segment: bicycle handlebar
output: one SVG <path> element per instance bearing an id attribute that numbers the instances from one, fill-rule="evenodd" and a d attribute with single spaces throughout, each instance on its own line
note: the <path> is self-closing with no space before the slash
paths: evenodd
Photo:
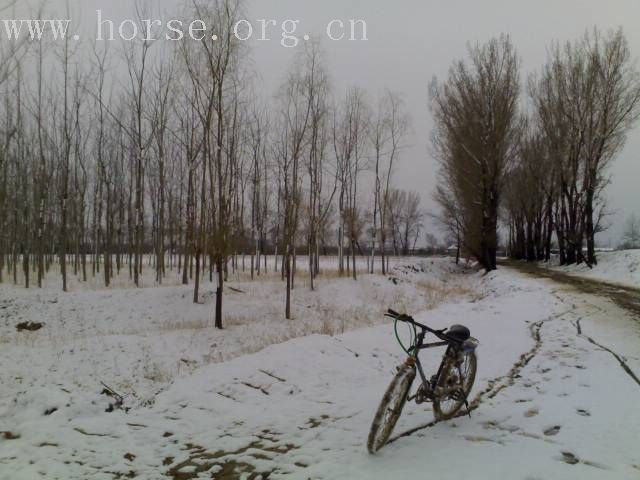
<path id="1" fill-rule="evenodd" d="M 417 327 L 421 328 L 423 331 L 427 331 L 434 334 L 439 338 L 443 340 L 449 341 L 451 340 L 445 332 L 448 329 L 446 328 L 436 330 L 424 325 L 417 322 L 410 316 L 406 314 L 401 314 L 389 308 L 385 315 L 397 320 L 410 323 Z"/>
<path id="2" fill-rule="evenodd" d="M 387 313 L 385 315 L 397 320 L 403 321 L 405 322 L 414 323 L 418 326 L 420 326 L 420 324 L 416 323 L 413 319 L 413 318 L 408 315 L 403 313 L 403 314 L 397 312 L 391 309 L 388 309 Z"/>

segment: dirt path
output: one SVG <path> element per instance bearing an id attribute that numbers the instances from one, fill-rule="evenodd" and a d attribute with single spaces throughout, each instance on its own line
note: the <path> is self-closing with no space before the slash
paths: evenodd
<path id="1" fill-rule="evenodd" d="M 567 274 L 546 268 L 540 267 L 534 264 L 516 261 L 503 261 L 501 264 L 527 274 L 552 280 L 558 283 L 574 287 L 580 292 L 605 297 L 613 301 L 621 307 L 634 314 L 637 321 L 640 322 L 640 289 L 630 287 L 586 278 Z"/>
<path id="2" fill-rule="evenodd" d="M 628 405 L 618 405 L 616 415 L 609 413 L 606 406 L 611 393 L 638 398 L 640 359 L 634 353 L 635 337 L 640 338 L 640 290 L 571 276 L 550 270 L 515 262 L 507 264 L 526 274 L 547 279 L 553 282 L 552 293 L 561 313 L 529 325 L 534 344 L 532 349 L 524 353 L 507 374 L 490 381 L 485 389 L 476 393 L 471 403 L 473 422 L 482 425 L 482 430 L 463 437 L 469 442 L 500 445 L 504 447 L 515 442 L 517 437 L 528 439 L 545 453 L 539 461 L 545 466 L 544 455 L 552 462 L 560 462 L 572 470 L 577 467 L 583 475 L 596 477 L 606 470 L 612 478 L 632 478 L 638 470 L 637 458 L 625 446 L 631 433 L 624 428 L 615 429 L 611 427 L 634 410 Z M 391 442 L 421 434 L 427 429 L 434 435 L 433 428 L 439 423 L 434 421 L 397 433 Z M 603 439 L 591 446 L 582 439 L 590 436 Z M 597 424 L 609 415 L 613 418 L 606 427 Z M 520 404 L 522 410 L 521 417 L 512 413 Z"/>

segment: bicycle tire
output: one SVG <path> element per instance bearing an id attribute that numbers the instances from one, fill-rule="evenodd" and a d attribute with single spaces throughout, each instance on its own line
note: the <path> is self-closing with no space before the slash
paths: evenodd
<path id="1" fill-rule="evenodd" d="M 369 453 L 374 454 L 385 445 L 391 434 L 406 402 L 409 390 L 416 375 L 416 367 L 412 365 L 403 364 L 389 385 L 380 403 L 373 420 L 368 437 L 367 446 Z"/>

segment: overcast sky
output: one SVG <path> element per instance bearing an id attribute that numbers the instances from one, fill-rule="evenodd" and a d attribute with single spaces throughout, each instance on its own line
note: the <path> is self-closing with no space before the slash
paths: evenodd
<path id="1" fill-rule="evenodd" d="M 386 87 L 402 93 L 413 121 L 412 133 L 408 136 L 395 177 L 397 186 L 419 191 L 426 209 L 434 208 L 431 199 L 436 167 L 428 152 L 428 137 L 432 124 L 427 103 L 427 84 L 434 75 L 443 79 L 452 60 L 465 55 L 467 43 L 483 42 L 502 33 L 510 34 L 522 61 L 522 80 L 530 72 L 538 69 L 545 60 L 547 47 L 552 40 L 573 40 L 595 25 L 604 30 L 622 26 L 635 58 L 640 58 L 640 2 L 636 0 L 463 0 L 253 0 L 248 3 L 247 18 L 251 21 L 264 18 L 282 21 L 286 19 L 300 20 L 299 34 L 324 34 L 328 22 L 333 19 L 364 19 L 367 24 L 368 42 L 331 42 L 325 37 L 323 41 L 335 94 L 339 97 L 347 87 L 356 84 L 365 88 L 373 98 Z M 622 222 L 633 210 L 640 214 L 640 127 L 629 135 L 627 144 L 612 168 L 612 183 L 607 193 L 611 209 L 616 212 L 610 232 L 603 240 L 619 238 Z M 278 30 L 274 30 L 272 42 L 251 42 L 253 61 L 267 91 L 274 91 L 282 79 L 295 50 L 280 47 Z M 133 0 L 68 0 L 74 13 L 73 19 L 92 35 L 95 30 L 95 9 L 102 9 L 105 17 L 118 21 L 132 16 Z M 179 1 L 152 0 L 158 18 L 170 19 L 179 9 Z M 65 0 L 44 1 L 46 9 L 65 19 Z"/>

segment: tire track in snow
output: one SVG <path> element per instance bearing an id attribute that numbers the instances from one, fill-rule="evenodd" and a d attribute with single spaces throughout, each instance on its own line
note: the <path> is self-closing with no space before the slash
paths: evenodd
<path id="1" fill-rule="evenodd" d="M 594 345 L 610 353 L 618 362 L 623 370 L 640 386 L 640 379 L 626 362 L 625 358 L 610 348 L 598 342 L 591 337 L 583 333 L 581 324 L 580 323 L 583 317 L 579 317 L 574 321 L 569 322 L 576 328 L 577 336 L 584 338 Z M 601 314 L 605 314 L 606 312 L 603 308 L 590 302 L 585 301 L 586 305 Z M 563 298 L 554 291 L 553 296 L 563 303 L 567 303 L 566 299 Z M 572 308 L 577 308 L 575 304 L 572 304 Z M 626 309 L 618 304 L 618 308 Z M 594 312 L 587 312 L 590 316 Z M 607 296 L 613 302 L 614 300 Z"/>
<path id="2" fill-rule="evenodd" d="M 640 379 L 633 371 L 628 365 L 625 360 L 622 356 L 611 349 L 612 348 L 607 347 L 596 341 L 591 337 L 587 335 L 582 333 L 582 327 L 580 323 L 581 318 L 578 318 L 575 323 L 571 322 L 576 328 L 578 336 L 586 339 L 592 344 L 597 346 L 611 354 L 619 363 L 622 369 L 640 386 Z"/>

